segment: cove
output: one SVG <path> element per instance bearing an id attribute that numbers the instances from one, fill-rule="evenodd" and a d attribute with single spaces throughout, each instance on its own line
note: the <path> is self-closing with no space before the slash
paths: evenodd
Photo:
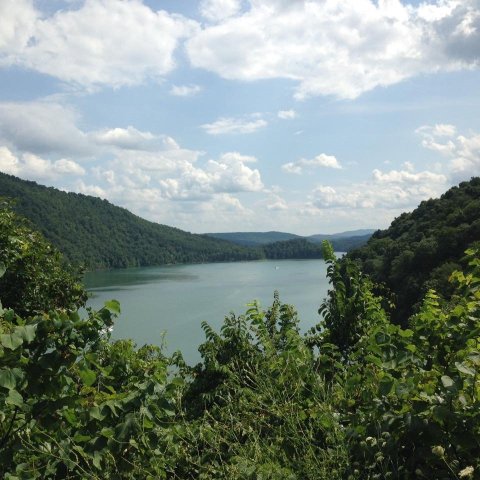
<path id="1" fill-rule="evenodd" d="M 306 331 L 320 321 L 317 311 L 327 292 L 326 265 L 323 260 L 265 260 L 261 261 L 205 264 L 177 265 L 156 267 L 136 268 L 86 273 L 84 281 L 91 296 L 87 305 L 97 309 L 102 307 L 105 301 L 115 299 L 120 302 L 122 313 L 116 321 L 112 334 L 113 339 L 132 338 L 138 346 L 148 343 L 164 346 L 168 355 L 179 349 L 188 363 L 193 364 L 200 360 L 198 346 L 206 340 L 200 325 L 206 320 L 217 332 L 223 323 L 224 317 L 231 312 L 240 315 L 245 313 L 248 304 L 257 299 L 263 309 L 268 309 L 272 302 L 274 291 L 279 291 L 281 302 L 294 305 L 298 312 L 301 330 Z"/>

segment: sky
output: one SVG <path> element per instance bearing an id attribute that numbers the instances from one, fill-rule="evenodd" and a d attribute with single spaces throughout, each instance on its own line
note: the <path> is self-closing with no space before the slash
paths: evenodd
<path id="1" fill-rule="evenodd" d="M 416 207 L 422 200 L 437 197 L 454 185 L 480 173 L 480 0 L 62 0 L 0 0 L 0 171 L 60 189 L 101 197 L 146 219 L 197 233 L 275 230 L 305 235 L 368 228 L 385 228 L 397 216 Z"/>

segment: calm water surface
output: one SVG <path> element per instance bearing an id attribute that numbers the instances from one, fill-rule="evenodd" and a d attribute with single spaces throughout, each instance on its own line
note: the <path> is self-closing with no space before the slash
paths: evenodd
<path id="1" fill-rule="evenodd" d="M 263 261 L 170 266 L 139 268 L 87 273 L 85 279 L 86 287 L 92 295 L 88 305 L 99 309 L 106 300 L 117 299 L 121 304 L 122 314 L 117 320 L 112 334 L 113 338 L 131 338 L 140 346 L 146 343 L 161 344 L 163 337 L 168 353 L 181 349 L 187 362 L 194 363 L 200 359 L 197 348 L 204 340 L 201 322 L 206 321 L 217 330 L 221 327 L 224 318 L 230 311 L 238 315 L 245 313 L 247 303 L 257 299 L 263 308 L 268 308 L 273 300 L 274 291 L 279 290 L 281 302 L 295 305 L 299 314 L 301 328 L 304 332 L 319 321 L 318 308 L 328 289 L 328 283 L 325 276 L 326 266 L 323 260 L 280 260 L 276 261 Z"/>

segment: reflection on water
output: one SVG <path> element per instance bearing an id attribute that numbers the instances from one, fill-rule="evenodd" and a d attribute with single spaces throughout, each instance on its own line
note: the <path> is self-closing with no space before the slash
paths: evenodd
<path id="1" fill-rule="evenodd" d="M 159 272 L 151 271 L 150 268 L 133 268 L 129 269 L 93 272 L 86 272 L 84 280 L 88 286 L 89 290 L 98 289 L 102 291 L 107 291 L 112 287 L 116 287 L 138 285 L 149 283 L 158 282 L 193 281 L 199 278 L 198 276 L 186 273 L 182 273 L 178 271 L 166 272 Z M 170 267 L 161 267 L 165 269 Z"/>
<path id="2" fill-rule="evenodd" d="M 127 269 L 86 273 L 85 278 L 86 287 L 92 295 L 88 302 L 93 308 L 101 308 L 105 301 L 115 298 L 120 301 L 122 312 L 114 327 L 113 338 L 132 338 L 139 346 L 146 343 L 161 344 L 164 333 L 168 354 L 180 349 L 189 363 L 199 361 L 198 346 L 205 340 L 200 324 L 206 320 L 215 330 L 220 328 L 226 315 L 232 312 L 238 315 L 246 311 L 248 303 L 256 299 L 265 310 L 272 304 L 274 291 L 279 290 L 281 302 L 292 304 L 297 308 L 301 329 L 305 331 L 319 322 L 318 308 L 328 289 L 328 284 L 325 277 L 326 267 L 322 260 L 277 260 L 228 263 L 187 265 Z"/>

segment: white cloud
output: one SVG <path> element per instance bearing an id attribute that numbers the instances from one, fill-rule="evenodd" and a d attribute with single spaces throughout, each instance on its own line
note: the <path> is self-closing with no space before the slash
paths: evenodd
<path id="1" fill-rule="evenodd" d="M 187 42 L 187 49 L 192 65 L 215 72 L 224 78 L 247 81 L 278 78 L 290 79 L 297 83 L 295 98 L 302 99 L 316 95 L 331 95 L 341 98 L 354 98 L 374 88 L 391 85 L 418 74 L 476 68 L 480 59 L 480 11 L 479 0 L 439 0 L 414 6 L 395 0 L 359 0 L 346 2 L 342 0 L 311 0 L 288 2 L 281 0 L 251 0 L 247 11 L 197 31 Z"/>
<path id="2" fill-rule="evenodd" d="M 468 136 L 462 135 L 456 135 L 457 131 L 456 127 L 452 125 L 437 125 L 431 126 L 425 125 L 415 131 L 422 137 L 422 146 L 428 149 L 438 152 L 449 160 L 449 169 L 453 180 L 464 180 L 471 176 L 478 175 L 480 171 L 480 134 L 471 132 Z"/>
<path id="3" fill-rule="evenodd" d="M 288 205 L 286 201 L 278 195 L 272 194 L 269 199 L 266 207 L 268 211 L 283 211 L 288 210 Z"/>
<path id="4" fill-rule="evenodd" d="M 402 210 L 414 208 L 423 200 L 439 196 L 448 186 L 447 176 L 427 171 L 415 173 L 409 170 L 382 172 L 376 168 L 372 174 L 372 180 L 367 182 L 334 187 L 326 185 L 320 185 L 313 192 L 310 200 L 313 207 L 320 209 L 334 208 L 339 209 L 369 209 L 373 211 L 377 209 Z"/>
<path id="5" fill-rule="evenodd" d="M 58 78 L 68 83 L 90 89 L 100 86 L 120 87 L 126 85 L 137 85 L 149 78 L 159 79 L 176 67 L 172 56 L 180 40 L 189 35 L 197 28 L 197 23 L 180 16 L 161 11 L 155 12 L 138 0 L 86 0 L 80 8 L 60 10 L 52 16 L 42 17 L 33 8 L 31 2 L 19 0 L 20 7 L 15 6 L 16 2 L 2 2 L 1 13 L 6 9 L 10 31 L 3 35 L 4 48 L 1 53 L 0 64 L 17 64 Z M 25 26 L 28 34 L 17 33 Z M 8 12 L 12 6 L 13 13 Z"/>
<path id="6" fill-rule="evenodd" d="M 235 134 L 246 134 L 253 133 L 262 128 L 266 127 L 269 124 L 265 120 L 261 118 L 256 114 L 252 115 L 246 116 L 240 118 L 224 117 L 220 118 L 213 123 L 205 124 L 201 126 L 208 134 L 212 135 Z"/>
<path id="7" fill-rule="evenodd" d="M 85 133 L 77 127 L 78 116 L 73 109 L 54 102 L 39 102 L 25 102 L 21 103 L 7 102 L 0 103 L 0 142 L 23 151 L 27 151 L 39 154 L 45 154 L 54 153 L 60 155 L 87 155 L 92 153 L 92 148 Z"/>
<path id="8" fill-rule="evenodd" d="M 173 85 L 170 91 L 170 94 L 174 96 L 186 97 L 193 96 L 199 93 L 202 89 L 203 88 L 198 85 Z"/>
<path id="9" fill-rule="evenodd" d="M 2 0 L 0 3 L 0 66 L 3 62 L 8 63 L 12 61 L 9 57 L 14 55 L 21 47 L 27 43 L 34 30 L 37 13 L 34 8 L 31 0 Z"/>
<path id="10" fill-rule="evenodd" d="M 85 172 L 84 168 L 74 161 L 69 159 L 62 159 L 55 161 L 48 160 L 29 153 L 23 153 L 19 158 L 6 147 L 2 146 L 0 149 L 0 171 L 26 179 L 33 180 L 52 180 L 67 176 L 83 176 Z"/>
<path id="11" fill-rule="evenodd" d="M 241 2 L 238 0 L 202 0 L 200 3 L 200 12 L 203 17 L 210 21 L 215 22 L 223 20 L 232 16 L 236 14 L 240 11 L 241 6 Z"/>
<path id="12" fill-rule="evenodd" d="M 415 173 L 412 172 L 412 166 L 410 162 L 407 166 L 408 170 L 394 170 L 384 173 L 377 169 L 373 169 L 373 177 L 375 181 L 381 184 L 398 184 L 407 183 L 411 184 L 428 183 L 437 183 L 444 184 L 446 183 L 446 179 L 445 175 L 427 171 Z"/>
<path id="13" fill-rule="evenodd" d="M 312 159 L 301 159 L 295 162 L 290 162 L 282 165 L 282 169 L 288 173 L 299 174 L 303 173 L 304 170 L 314 168 L 320 167 L 338 169 L 342 169 L 341 165 L 338 161 L 335 156 L 328 155 L 321 153 L 323 154 L 318 155 Z"/>
<path id="14" fill-rule="evenodd" d="M 297 117 L 297 113 L 293 110 L 280 110 L 277 114 L 278 118 L 286 120 L 287 119 L 293 119 Z"/>
<path id="15" fill-rule="evenodd" d="M 119 128 L 107 129 L 95 132 L 90 135 L 95 142 L 101 145 L 108 145 L 125 149 L 134 149 L 138 150 L 147 148 L 153 141 L 158 139 L 158 137 L 149 132 L 142 132 L 131 126 L 126 127 L 128 128 Z"/>

